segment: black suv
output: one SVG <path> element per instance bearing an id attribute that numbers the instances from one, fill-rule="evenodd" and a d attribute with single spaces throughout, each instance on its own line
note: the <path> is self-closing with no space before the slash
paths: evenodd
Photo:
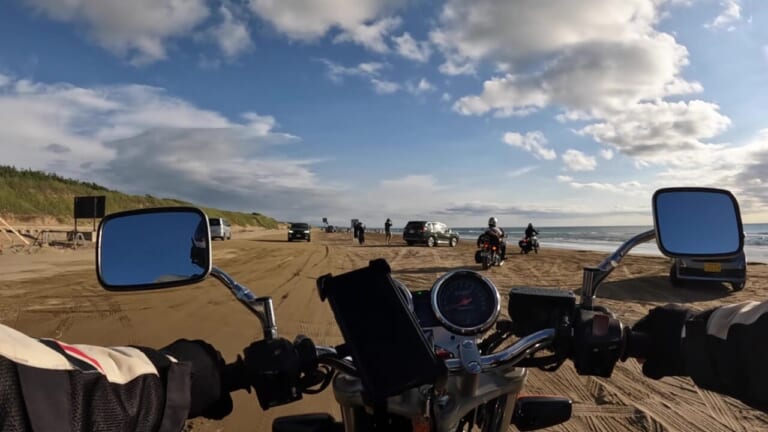
<path id="1" fill-rule="evenodd" d="M 309 224 L 305 223 L 291 223 L 288 229 L 288 242 L 299 239 L 305 240 L 309 242 L 311 239 L 311 228 Z"/>
<path id="2" fill-rule="evenodd" d="M 452 247 L 456 246 L 459 240 L 459 234 L 454 232 L 444 224 L 440 222 L 420 221 L 409 221 L 403 231 L 403 238 L 409 246 L 413 245 L 417 243 L 426 244 L 429 248 L 441 244 L 447 244 Z"/>

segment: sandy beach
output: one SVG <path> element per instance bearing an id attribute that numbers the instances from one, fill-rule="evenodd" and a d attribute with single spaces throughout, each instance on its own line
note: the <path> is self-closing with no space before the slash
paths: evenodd
<path id="1" fill-rule="evenodd" d="M 44 249 L 34 254 L 0 254 L 0 321 L 35 337 L 57 337 L 67 342 L 113 345 L 134 344 L 159 347 L 181 337 L 204 339 L 214 344 L 229 362 L 261 333 L 258 321 L 218 283 L 212 279 L 197 285 L 162 291 L 130 293 L 108 293 L 98 285 L 93 267 L 94 249 L 66 250 Z M 392 246 L 383 245 L 383 235 L 369 235 L 365 247 L 356 245 L 348 233 L 314 233 L 312 243 L 286 243 L 284 231 L 257 231 L 237 234 L 232 241 L 214 243 L 214 263 L 260 295 L 271 295 L 274 299 L 279 331 L 287 339 L 302 333 L 327 346 L 342 342 L 328 305 L 320 301 L 315 288 L 315 279 L 324 273 L 340 273 L 364 266 L 373 258 L 387 258 L 396 277 L 412 289 L 428 289 L 439 275 L 458 268 L 479 269 L 473 260 L 474 239 L 464 240 L 455 248 L 406 247 L 398 237 Z M 637 363 L 632 360 L 618 365 L 611 379 L 579 377 L 568 362 L 554 374 L 532 370 L 525 392 L 564 395 L 574 400 L 574 416 L 568 423 L 549 429 L 559 431 L 768 431 L 768 415 L 752 410 L 735 400 L 696 388 L 688 378 L 671 378 L 655 381 L 644 378 Z M 632 323 L 646 313 L 649 308 L 671 302 L 684 303 L 700 309 L 747 300 L 763 300 L 768 294 L 768 265 L 749 265 L 747 288 L 735 294 L 721 284 L 673 288 L 668 281 L 669 260 L 663 257 L 630 256 L 608 279 L 598 294 L 602 303 L 612 309 L 625 323 Z M 579 292 L 582 266 L 599 264 L 605 253 L 574 250 L 542 249 L 538 255 L 517 255 L 512 244 L 506 265 L 485 272 L 501 291 L 504 315 L 508 290 L 513 286 L 528 285 Z M 199 420 L 190 422 L 189 431 L 269 431 L 272 419 L 282 415 L 327 411 L 339 417 L 330 389 L 320 395 L 307 397 L 299 403 L 262 412 L 254 395 L 240 392 L 235 395 L 235 412 L 221 422 Z"/>

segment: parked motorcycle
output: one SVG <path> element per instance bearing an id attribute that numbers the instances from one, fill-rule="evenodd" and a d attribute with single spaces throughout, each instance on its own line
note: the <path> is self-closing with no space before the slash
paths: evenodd
<path id="1" fill-rule="evenodd" d="M 661 189 L 653 195 L 654 229 L 641 233 L 624 243 L 598 266 L 584 268 L 580 304 L 572 292 L 538 288 L 513 288 L 508 294 L 508 319 L 500 319 L 500 294 L 492 281 L 471 270 L 455 270 L 439 278 L 429 290 L 412 292 L 391 276 L 388 264 L 382 260 L 372 261 L 368 267 L 336 276 L 326 275 L 317 280 L 319 298 L 329 303 L 346 343 L 335 347 L 316 346 L 309 338 L 299 337 L 292 343 L 279 337 L 271 297 L 259 297 L 211 264 L 210 234 L 206 214 L 195 208 L 146 209 L 108 215 L 99 226 L 97 249 L 97 276 L 105 289 L 118 291 L 152 289 L 192 284 L 211 276 L 223 283 L 262 322 L 263 338 L 246 349 L 245 356 L 261 360 L 247 369 L 240 358 L 225 368 L 225 385 L 229 391 L 255 389 L 261 407 L 266 409 L 300 400 L 303 394 L 319 393 L 331 385 L 342 412 L 340 422 L 325 413 L 284 417 L 273 421 L 273 432 L 323 431 L 470 431 L 504 432 L 510 424 L 523 431 L 544 428 L 567 421 L 571 415 L 571 400 L 554 396 L 520 396 L 530 366 L 554 373 L 565 361 L 571 360 L 579 374 L 609 377 L 617 361 L 632 357 L 645 358 L 653 341 L 647 335 L 631 331 L 606 308 L 593 303 L 599 286 L 635 245 L 655 239 L 663 253 L 671 257 L 731 257 L 743 250 L 742 223 L 734 196 L 720 189 Z"/>
<path id="2" fill-rule="evenodd" d="M 496 240 L 490 236 L 483 234 L 478 239 L 478 249 L 475 254 L 475 262 L 481 264 L 483 270 L 487 270 L 492 266 L 501 266 L 503 262 L 499 240 Z"/>

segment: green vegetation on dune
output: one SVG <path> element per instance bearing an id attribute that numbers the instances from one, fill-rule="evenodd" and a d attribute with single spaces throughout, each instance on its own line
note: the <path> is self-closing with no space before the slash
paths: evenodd
<path id="1" fill-rule="evenodd" d="M 89 196 L 102 195 L 106 196 L 106 212 L 111 213 L 124 210 L 150 207 L 195 205 L 184 201 L 166 198 L 159 198 L 148 195 L 142 196 L 126 194 L 108 189 L 97 184 L 64 178 L 55 174 L 38 171 L 17 169 L 13 167 L 0 165 L 0 214 L 12 215 L 18 217 L 53 217 L 63 223 L 73 220 L 73 197 L 78 196 Z M 243 226 L 259 226 L 267 228 L 277 228 L 278 222 L 272 218 L 256 213 L 247 213 L 200 207 L 211 217 L 224 217 L 230 220 L 232 224 Z"/>

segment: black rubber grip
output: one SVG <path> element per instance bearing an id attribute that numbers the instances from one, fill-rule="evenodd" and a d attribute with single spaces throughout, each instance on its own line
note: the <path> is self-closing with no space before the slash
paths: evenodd
<path id="1" fill-rule="evenodd" d="M 626 329 L 626 341 L 623 358 L 625 359 L 629 357 L 647 359 L 653 347 L 653 340 L 649 334 L 640 332 L 635 332 L 630 329 Z"/>
<path id="2" fill-rule="evenodd" d="M 248 375 L 244 362 L 240 356 L 238 356 L 235 362 L 225 365 L 222 371 L 222 385 L 227 392 L 233 392 L 239 390 L 247 390 L 250 394 L 250 388 L 251 386 L 247 379 Z"/>

